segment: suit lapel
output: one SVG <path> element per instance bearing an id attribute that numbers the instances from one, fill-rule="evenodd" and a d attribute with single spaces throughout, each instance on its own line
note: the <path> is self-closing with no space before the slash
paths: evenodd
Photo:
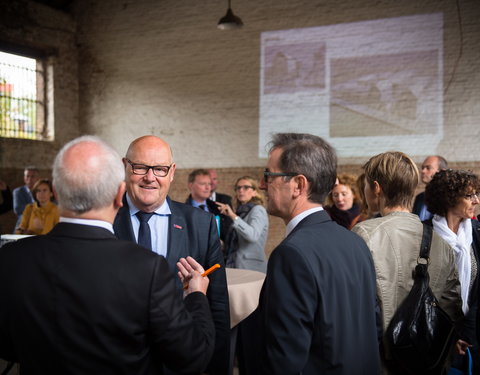
<path id="1" fill-rule="evenodd" d="M 171 269 L 176 269 L 176 264 L 179 258 L 189 256 L 189 250 L 187 247 L 187 238 L 188 234 L 187 229 L 187 224 L 184 213 L 182 211 L 178 210 L 174 203 L 167 196 L 167 199 L 171 212 L 169 219 L 167 255 L 166 257 Z"/>
<path id="2" fill-rule="evenodd" d="M 116 216 L 114 224 L 115 232 L 116 236 L 120 239 L 131 241 L 136 243 L 135 235 L 134 234 L 133 229 L 130 218 L 129 206 L 126 197 L 126 193 L 123 198 L 123 205 Z"/>

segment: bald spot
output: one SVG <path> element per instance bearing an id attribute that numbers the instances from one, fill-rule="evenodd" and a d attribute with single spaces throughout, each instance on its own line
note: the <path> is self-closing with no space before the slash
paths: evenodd
<path id="1" fill-rule="evenodd" d="M 77 144 L 73 146 L 65 152 L 63 162 L 64 168 L 74 175 L 87 176 L 91 175 L 95 179 L 95 175 L 94 171 L 101 171 L 103 167 L 103 162 L 101 157 L 104 153 L 104 150 L 96 143 L 86 141 Z"/>
<path id="2" fill-rule="evenodd" d="M 153 158 L 154 159 L 158 158 L 159 153 L 164 154 L 162 155 L 166 160 L 162 161 L 162 163 L 166 163 L 166 165 L 170 165 L 172 162 L 172 152 L 170 148 L 169 144 L 162 139 L 155 136 L 149 135 L 147 136 L 143 136 L 133 141 L 130 145 L 128 149 L 126 154 L 126 158 L 127 158 L 138 163 L 147 163 L 146 160 L 132 160 L 136 158 L 139 153 L 141 153 L 143 157 L 149 159 Z"/>

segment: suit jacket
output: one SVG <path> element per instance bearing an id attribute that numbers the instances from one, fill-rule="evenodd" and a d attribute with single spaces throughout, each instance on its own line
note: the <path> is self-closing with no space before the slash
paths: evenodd
<path id="1" fill-rule="evenodd" d="M 17 188 L 13 190 L 13 208 L 14 212 L 17 216 L 17 222 L 15 228 L 17 228 L 20 224 L 22 215 L 24 210 L 27 205 L 34 202 L 34 200 L 30 191 L 25 184 L 22 186 Z"/>
<path id="2" fill-rule="evenodd" d="M 426 210 L 425 199 L 425 192 L 422 192 L 417 195 L 414 201 L 412 212 L 413 213 L 420 217 L 421 220 L 428 220 L 432 218 L 433 216 L 427 209 L 426 213 L 427 211 L 427 217 L 422 218 L 420 215 L 424 206 Z"/>
<path id="3" fill-rule="evenodd" d="M 232 197 L 229 195 L 216 192 L 215 193 L 215 201 L 218 202 L 230 205 L 231 207 L 232 205 Z"/>
<path id="4" fill-rule="evenodd" d="M 266 278 L 261 293 L 257 313 L 260 319 L 261 345 L 260 351 L 263 362 L 258 374 L 338 374 L 353 375 L 360 374 L 371 375 L 380 373 L 380 365 L 376 326 L 376 288 L 373 261 L 367 246 L 358 236 L 333 222 L 324 210 L 312 214 L 303 219 L 272 253 L 269 259 Z"/>
<path id="5" fill-rule="evenodd" d="M 176 264 L 181 257 L 191 256 L 195 259 L 206 269 L 217 263 L 222 264 L 221 268 L 209 276 L 210 282 L 207 294 L 216 330 L 215 343 L 215 352 L 207 369 L 210 374 L 227 374 L 229 362 L 230 328 L 229 304 L 223 256 L 220 249 L 220 245 L 215 218 L 209 213 L 182 203 L 176 202 L 167 197 L 171 213 L 169 220 L 169 232 L 167 256 L 166 258 L 172 272 L 176 272 Z M 115 235 L 120 239 L 136 242 L 131 223 L 128 202 L 124 196 L 123 206 L 119 211 L 114 222 Z M 177 277 L 176 283 L 178 298 L 182 299 L 183 289 L 181 284 Z"/>
<path id="6" fill-rule="evenodd" d="M 232 220 L 228 216 L 221 214 L 215 202 L 207 198 L 206 202 L 209 212 L 215 216 L 218 216 L 220 219 L 220 239 L 225 242 L 228 231 L 232 224 Z M 185 203 L 190 206 L 192 206 L 192 198 L 190 194 Z M 217 202 L 224 203 L 222 202 L 217 199 Z M 231 199 L 230 204 L 231 206 Z"/>
<path id="7" fill-rule="evenodd" d="M 111 232 L 102 228 L 79 224 L 59 223 L 49 234 L 30 238 L 7 244 L 0 249 L 0 357 L 20 363 L 22 374 L 162 374 L 162 363 L 184 373 L 199 372 L 205 367 L 213 351 L 214 328 L 206 297 L 201 293 L 193 293 L 185 298 L 185 304 L 177 298 L 174 279 L 164 258 L 130 242 L 117 240 Z"/>
<path id="8" fill-rule="evenodd" d="M 0 205 L 0 214 L 6 213 L 7 212 L 11 210 L 13 206 L 13 203 L 12 194 L 8 186 L 5 190 L 1 190 L 0 193 L 2 197 L 2 202 Z"/>
<path id="9" fill-rule="evenodd" d="M 253 270 L 266 273 L 267 263 L 264 250 L 268 234 L 268 225 L 269 227 L 268 215 L 264 207 L 260 205 L 255 205 L 242 220 L 241 216 L 233 222 L 232 227 L 236 232 L 238 236 L 238 248 L 233 254 L 234 268 Z"/>

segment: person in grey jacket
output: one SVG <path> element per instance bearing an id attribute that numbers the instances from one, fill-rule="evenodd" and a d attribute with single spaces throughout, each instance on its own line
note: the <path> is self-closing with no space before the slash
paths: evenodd
<path id="1" fill-rule="evenodd" d="M 267 263 L 264 250 L 268 232 L 268 216 L 263 204 L 263 197 L 261 192 L 258 187 L 258 183 L 252 177 L 244 176 L 237 179 L 234 189 L 236 193 L 235 201 L 237 208 L 235 212 L 228 204 L 217 202 L 216 203 L 221 213 L 232 218 L 233 224 L 226 236 L 225 243 L 226 265 L 228 267 L 253 270 L 265 273 Z"/>
<path id="2" fill-rule="evenodd" d="M 418 216 L 409 211 L 419 179 L 419 172 L 413 160 L 402 152 L 385 152 L 371 158 L 363 167 L 365 174 L 365 185 L 364 192 L 369 209 L 380 213 L 381 217 L 364 221 L 354 226 L 352 231 L 362 237 L 372 253 L 376 273 L 377 297 L 381 308 L 384 333 L 387 329 L 394 314 L 413 286 L 412 272 L 417 264 L 423 232 L 423 226 Z M 461 306 L 460 286 L 451 247 L 434 231 L 430 251 L 428 272 L 430 276 L 429 285 L 440 305 L 454 322 L 459 323 L 463 317 Z M 381 356 L 384 375 L 405 374 L 402 364 L 395 362 L 387 346 L 382 344 Z M 439 363 L 436 374 L 440 374 L 448 364 Z"/>

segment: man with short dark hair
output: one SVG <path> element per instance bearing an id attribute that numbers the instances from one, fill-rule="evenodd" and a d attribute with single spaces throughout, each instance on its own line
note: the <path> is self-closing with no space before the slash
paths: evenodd
<path id="1" fill-rule="evenodd" d="M 334 223 L 323 209 L 321 204 L 335 183 L 337 162 L 334 149 L 320 137 L 307 134 L 284 133 L 274 135 L 261 188 L 266 192 L 267 210 L 269 214 L 282 218 L 286 225 L 286 237 L 273 251 L 269 259 L 267 274 L 261 293 L 255 318 L 259 318 L 259 329 L 251 343 L 259 342 L 258 357 L 262 359 L 260 365 L 253 368 L 251 373 L 266 374 L 365 374 L 374 375 L 380 373 L 375 309 L 376 305 L 375 273 L 370 252 L 364 241 L 350 231 Z"/>
<path id="2" fill-rule="evenodd" d="M 427 157 L 422 164 L 421 169 L 421 180 L 425 185 L 429 183 L 433 177 L 438 171 L 443 170 L 448 168 L 448 164 L 446 160 L 441 156 L 437 155 L 433 155 Z M 416 197 L 413 206 L 412 213 L 413 213 L 419 216 L 421 221 L 430 220 L 433 216 L 428 210 L 425 204 L 425 193 L 421 191 Z"/>
<path id="3" fill-rule="evenodd" d="M 24 185 L 13 190 L 13 208 L 14 212 L 17 216 L 17 221 L 15 227 L 15 229 L 20 225 L 22 216 L 24 210 L 27 205 L 34 202 L 34 198 L 31 192 L 32 188 L 39 179 L 39 170 L 33 166 L 29 166 L 24 169 Z"/>
<path id="4" fill-rule="evenodd" d="M 58 198 L 61 215 L 60 222 L 46 235 L 32 237 L 7 244 L 0 249 L 0 358 L 20 363 L 21 374 L 139 374 L 150 375 L 162 373 L 162 365 L 184 374 L 199 373 L 204 370 L 213 352 L 215 331 L 206 295 L 208 280 L 200 276 L 204 269 L 191 258 L 181 260 L 179 272 L 188 284 L 183 301 L 177 297 L 175 279 L 164 258 L 129 241 L 115 239 L 112 224 L 125 192 L 124 172 L 120 157 L 112 148 L 96 137 L 85 136 L 76 139 L 65 145 L 56 157 L 53 168 L 53 182 Z M 97 178 L 102 172 L 107 178 Z"/>
<path id="5" fill-rule="evenodd" d="M 208 170 L 204 169 L 196 169 L 191 172 L 188 177 L 188 186 L 190 193 L 185 203 L 211 213 L 217 218 L 217 225 L 219 225 L 219 232 L 221 240 L 225 241 L 226 236 L 229 229 L 232 224 L 232 220 L 228 216 L 221 214 L 215 202 L 210 199 L 212 188 L 211 176 Z"/>
<path id="6" fill-rule="evenodd" d="M 224 261 L 214 216 L 204 211 L 170 199 L 168 193 L 176 169 L 170 145 L 159 137 L 148 135 L 136 139 L 129 145 L 125 158 L 123 158 L 127 191 L 123 199 L 123 207 L 119 210 L 113 226 L 115 233 L 118 238 L 141 244 L 166 258 L 171 271 L 175 271 L 176 264 L 181 257 L 191 256 L 206 269 L 217 263 L 222 264 L 221 268 L 209 276 L 210 283 L 207 295 L 216 330 L 214 354 L 206 370 L 210 374 L 223 375 L 227 373 L 229 365 L 230 326 L 228 294 Z M 178 279 L 176 285 L 178 298 L 181 300 L 183 292 L 182 284 Z"/>

